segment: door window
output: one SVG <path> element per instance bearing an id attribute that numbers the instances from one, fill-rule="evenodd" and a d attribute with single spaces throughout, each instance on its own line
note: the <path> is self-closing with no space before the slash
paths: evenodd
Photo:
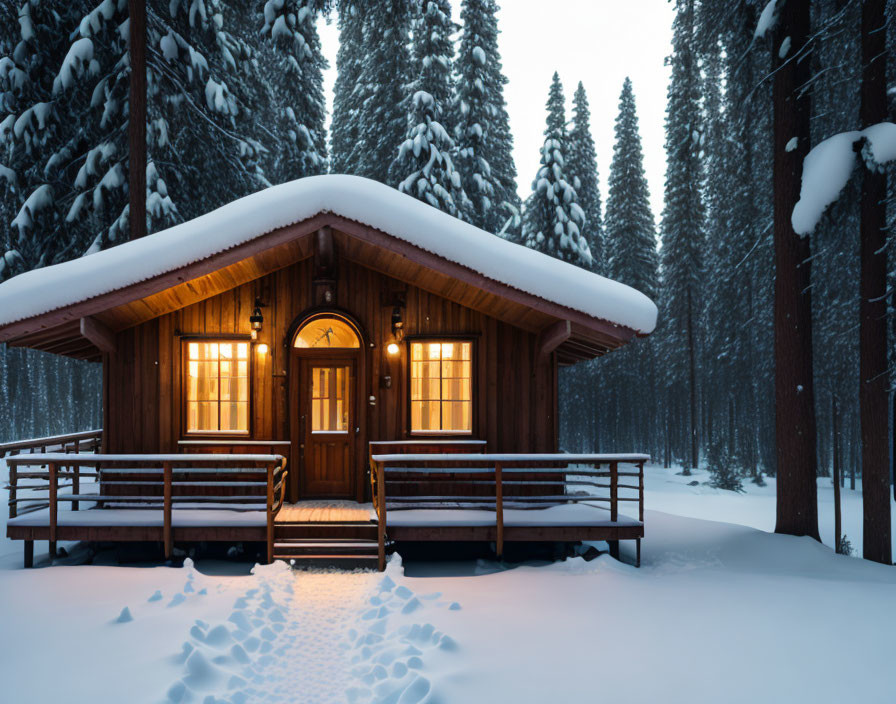
<path id="1" fill-rule="evenodd" d="M 349 424 L 349 390 L 350 366 L 312 366 L 311 371 L 311 388 L 312 396 L 311 400 L 312 432 L 348 432 Z"/>

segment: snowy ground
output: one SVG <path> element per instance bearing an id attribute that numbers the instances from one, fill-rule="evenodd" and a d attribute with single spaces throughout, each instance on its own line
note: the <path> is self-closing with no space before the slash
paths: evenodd
<path id="1" fill-rule="evenodd" d="M 139 702 L 350 702 L 435 703 L 616 701 L 621 702 L 893 702 L 892 653 L 896 651 L 896 569 L 836 555 L 814 541 L 762 532 L 774 523 L 773 488 L 753 489 L 743 496 L 686 486 L 691 480 L 653 467 L 649 473 L 643 567 L 639 570 L 603 556 L 589 563 L 579 558 L 550 565 L 508 566 L 492 562 L 391 565 L 386 574 L 293 572 L 283 564 L 257 568 L 249 576 L 236 565 L 208 561 L 180 568 L 59 565 L 50 569 L 20 570 L 21 548 L 0 566 L 0 675 L 10 702 Z M 847 491 L 844 525 L 855 545 L 860 532 L 860 502 Z M 675 515 L 671 512 L 734 520 L 746 526 Z M 821 521 L 825 525 L 825 490 L 821 491 Z"/>

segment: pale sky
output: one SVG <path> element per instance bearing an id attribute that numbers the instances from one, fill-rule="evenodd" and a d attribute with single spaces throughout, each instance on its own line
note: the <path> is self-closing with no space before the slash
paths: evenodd
<path id="1" fill-rule="evenodd" d="M 665 165 L 664 142 L 664 120 L 669 72 L 663 61 L 671 52 L 673 5 L 667 0 L 502 0 L 498 18 L 500 51 L 504 72 L 509 81 L 504 90 L 515 147 L 514 154 L 521 198 L 528 196 L 538 166 L 546 116 L 545 105 L 553 71 L 559 72 L 567 100 L 567 119 L 571 118 L 571 100 L 579 80 L 584 84 L 591 105 L 592 131 L 596 144 L 601 187 L 605 207 L 607 180 L 614 139 L 613 127 L 624 77 L 632 78 L 637 104 L 653 213 L 658 222 L 661 213 Z M 332 110 L 332 87 L 335 80 L 338 33 L 334 16 L 330 24 L 319 26 L 324 53 L 331 65 L 324 77 L 328 106 Z M 452 0 L 454 22 L 460 23 L 460 0 Z"/>

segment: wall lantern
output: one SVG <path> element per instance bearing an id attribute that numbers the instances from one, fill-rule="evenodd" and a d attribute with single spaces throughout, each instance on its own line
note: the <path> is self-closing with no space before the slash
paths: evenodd
<path id="1" fill-rule="evenodd" d="M 251 339 L 256 340 L 259 332 L 261 331 L 263 324 L 263 316 L 261 310 L 261 303 L 257 298 L 255 302 L 255 307 L 253 312 L 249 319 L 251 330 Z"/>
<path id="2" fill-rule="evenodd" d="M 399 346 L 396 342 L 392 342 L 388 344 L 386 349 L 388 354 L 391 356 L 397 355 L 400 351 Z"/>

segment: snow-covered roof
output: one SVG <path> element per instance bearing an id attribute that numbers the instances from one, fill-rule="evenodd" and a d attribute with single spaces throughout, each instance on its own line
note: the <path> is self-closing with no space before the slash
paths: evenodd
<path id="1" fill-rule="evenodd" d="M 23 273 L 0 284 L 0 326 L 40 315 L 170 272 L 245 243 L 274 230 L 300 222 L 322 213 L 331 213 L 370 226 L 508 286 L 580 312 L 646 334 L 654 330 L 658 308 L 647 296 L 629 287 L 486 232 L 381 183 L 350 175 L 323 175 L 296 180 L 254 193 L 192 220 L 148 236 L 71 261 Z"/>

